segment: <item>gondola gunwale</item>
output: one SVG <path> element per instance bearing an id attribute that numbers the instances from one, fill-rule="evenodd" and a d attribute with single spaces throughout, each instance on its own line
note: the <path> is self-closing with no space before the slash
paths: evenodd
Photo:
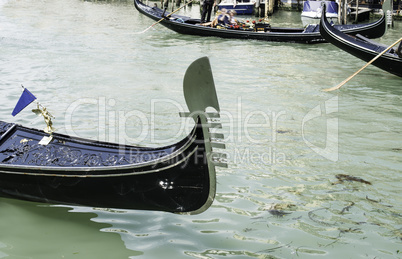
<path id="1" fill-rule="evenodd" d="M 69 141 L 74 142 L 85 141 L 84 145 L 100 146 L 107 145 L 126 148 L 137 148 L 154 151 L 166 149 L 175 146 L 179 143 L 186 142 L 180 145 L 180 148 L 169 154 L 160 158 L 141 163 L 123 165 L 97 166 L 93 167 L 85 166 L 87 167 L 79 166 L 31 166 L 7 164 L 0 163 L 0 168 L 21 168 L 29 170 L 54 171 L 83 171 L 88 172 L 93 171 L 97 172 L 101 171 L 120 170 L 124 170 L 137 169 L 143 167 L 151 166 L 155 164 L 165 162 L 184 153 L 196 140 L 196 128 L 200 125 L 198 122 L 187 136 L 174 144 L 155 148 L 141 147 L 98 141 L 70 136 L 62 134 L 54 133 L 54 139 L 69 139 Z M 0 144 L 4 136 L 11 133 L 9 132 L 14 128 L 19 127 L 26 131 L 41 133 L 45 136 L 47 134 L 42 131 L 33 128 L 29 128 L 14 124 L 13 126 L 4 133 L 0 139 Z M 133 173 L 131 174 L 144 174 L 164 170 L 164 167 L 147 172 L 142 171 Z M 88 175 L 73 175 L 64 175 L 67 177 L 91 177 Z M 102 175 L 96 175 L 93 177 L 102 177 Z"/>
<path id="2" fill-rule="evenodd" d="M 106 177 L 104 178 L 113 177 L 122 177 L 129 176 L 146 174 L 150 174 L 166 170 L 175 167 L 189 159 L 196 151 L 199 147 L 197 146 L 186 156 L 181 160 L 169 165 L 170 166 L 163 167 L 156 169 L 138 172 L 124 173 L 105 174 L 101 174 L 87 175 L 89 174 L 81 175 L 64 174 L 62 175 L 54 173 L 33 173 L 27 172 L 5 171 L 1 169 L 5 168 L 10 169 L 31 170 L 50 171 L 54 172 L 55 171 L 59 173 L 63 171 L 70 171 L 68 170 L 60 170 L 58 167 L 57 170 L 52 170 L 45 167 L 41 167 L 39 166 L 35 167 L 25 166 L 24 167 L 13 165 L 0 167 L 0 173 L 20 175 L 44 176 L 49 177 L 75 178 L 97 178 Z M 123 170 L 129 170 L 133 168 L 117 168 Z M 80 170 L 86 172 L 91 171 L 86 169 Z"/>
<path id="3" fill-rule="evenodd" d="M 173 14 L 167 18 L 163 19 L 163 17 L 167 17 L 170 13 L 156 7 L 151 7 L 143 3 L 139 0 L 134 0 L 134 4 L 137 10 L 141 13 L 152 19 L 157 21 L 164 26 L 178 33 L 191 35 L 204 36 L 211 36 L 225 38 L 260 40 L 276 42 L 307 43 L 320 43 L 327 42 L 322 38 L 318 28 L 319 24 L 312 32 L 305 32 L 305 28 L 287 28 L 271 27 L 271 32 L 260 32 L 224 29 L 220 29 L 198 25 L 172 21 L 171 18 L 179 18 L 188 21 L 197 21 L 200 19 L 193 19 L 190 17 Z M 380 19 L 374 22 L 368 24 L 346 25 L 335 25 L 343 31 L 349 34 L 355 34 L 359 33 L 371 38 L 381 37 L 385 31 L 382 28 L 386 26 L 385 15 L 382 15 Z"/>
<path id="4" fill-rule="evenodd" d="M 362 37 L 358 37 L 346 34 L 338 30 L 329 24 L 329 23 L 325 18 L 325 6 L 323 10 L 323 15 L 320 22 L 320 32 L 323 37 L 330 43 L 336 46 L 346 52 L 364 61 L 368 62 L 374 58 L 388 47 L 375 42 L 366 40 Z M 398 56 L 394 50 L 390 49 L 390 50 L 383 54 L 376 60 L 372 64 L 377 67 L 388 72 L 398 76 L 402 77 L 402 58 Z"/>

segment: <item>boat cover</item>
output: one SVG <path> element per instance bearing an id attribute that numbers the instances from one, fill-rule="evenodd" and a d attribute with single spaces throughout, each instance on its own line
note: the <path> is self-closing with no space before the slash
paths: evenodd
<path id="1" fill-rule="evenodd" d="M 321 13 L 321 6 L 323 2 L 324 2 L 327 8 L 327 13 L 331 13 L 338 14 L 338 5 L 336 2 L 330 1 L 305 1 L 303 7 L 303 12 L 317 12 Z"/>

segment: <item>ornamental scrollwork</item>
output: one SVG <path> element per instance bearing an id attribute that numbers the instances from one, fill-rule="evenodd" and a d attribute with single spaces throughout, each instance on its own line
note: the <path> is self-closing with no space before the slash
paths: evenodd
<path id="1" fill-rule="evenodd" d="M 159 151 L 141 152 L 135 149 L 129 150 L 113 150 L 118 152 L 107 152 L 95 151 L 67 146 L 66 144 L 42 145 L 38 144 L 33 141 L 18 141 L 19 138 L 11 137 L 13 143 L 6 148 L 0 151 L 0 153 L 3 157 L 1 163 L 8 164 L 43 166 L 74 167 L 92 167 L 113 166 L 133 164 L 142 163 L 157 159 L 167 155 L 167 152 L 163 150 Z"/>

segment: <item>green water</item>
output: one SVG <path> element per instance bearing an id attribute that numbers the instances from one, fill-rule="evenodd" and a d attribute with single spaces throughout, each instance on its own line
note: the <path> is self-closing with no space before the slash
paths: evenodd
<path id="1" fill-rule="evenodd" d="M 242 258 L 402 258 L 401 164 L 402 160 L 401 113 L 402 79 L 374 67 L 368 67 L 339 91 L 327 93 L 321 90 L 336 85 L 366 64 L 329 44 L 309 45 L 206 38 L 176 34 L 160 26 L 155 26 L 144 34 L 138 34 L 154 22 L 139 14 L 131 2 L 87 2 L 75 0 L 0 0 L 0 54 L 1 120 L 43 129 L 45 123 L 26 109 L 14 118 L 10 114 L 21 92 L 20 84 L 30 89 L 36 96 L 56 117 L 55 126 L 59 132 L 81 137 L 124 143 L 158 146 L 176 141 L 187 134 L 188 123 L 178 116 L 178 112 L 186 110 L 182 90 L 182 80 L 187 66 L 198 57 L 209 56 L 220 103 L 229 168 L 217 168 L 217 194 L 213 205 L 200 215 L 185 216 L 166 213 L 80 207 L 54 206 L 0 198 L 0 258 L 159 258 Z M 299 12 L 278 12 L 272 19 L 273 26 L 301 27 Z M 402 24 L 398 22 L 378 41 L 389 45 L 402 36 Z M 181 10 L 183 14 L 199 15 L 198 6 Z M 338 181 L 342 173 L 365 181 Z"/>

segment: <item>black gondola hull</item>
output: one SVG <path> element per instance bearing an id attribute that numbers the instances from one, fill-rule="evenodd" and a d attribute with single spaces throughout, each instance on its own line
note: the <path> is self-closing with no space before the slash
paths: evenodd
<path id="1" fill-rule="evenodd" d="M 188 212 L 197 210 L 204 205 L 208 197 L 209 189 L 209 180 L 207 175 L 201 179 L 199 174 L 195 177 L 191 178 L 191 172 L 199 172 L 198 168 L 192 168 L 188 167 L 188 170 L 178 170 L 172 169 L 157 173 L 142 175 L 132 176 L 85 178 L 71 178 L 60 176 L 42 176 L 7 174 L 2 173 L 0 177 L 0 195 L 3 197 L 13 198 L 31 201 L 55 204 L 63 204 L 107 208 L 147 210 L 174 212 Z M 34 174 L 38 171 L 29 171 Z"/>
<path id="2" fill-rule="evenodd" d="M 175 145 L 156 149 L 131 147 L 81 139 L 55 133 L 51 144 L 45 147 L 37 144 L 47 134 L 41 131 L 7 123 L 1 122 L 3 130 L 0 144 L 0 196 L 47 203 L 79 205 L 95 207 L 150 210 L 174 212 L 188 212 L 195 211 L 203 207 L 210 197 L 211 182 L 207 162 L 202 129 L 202 125 L 198 124 L 187 138 Z M 135 166 L 130 165 L 129 156 L 136 159 Z M 140 156 L 143 161 L 138 161 Z"/>

